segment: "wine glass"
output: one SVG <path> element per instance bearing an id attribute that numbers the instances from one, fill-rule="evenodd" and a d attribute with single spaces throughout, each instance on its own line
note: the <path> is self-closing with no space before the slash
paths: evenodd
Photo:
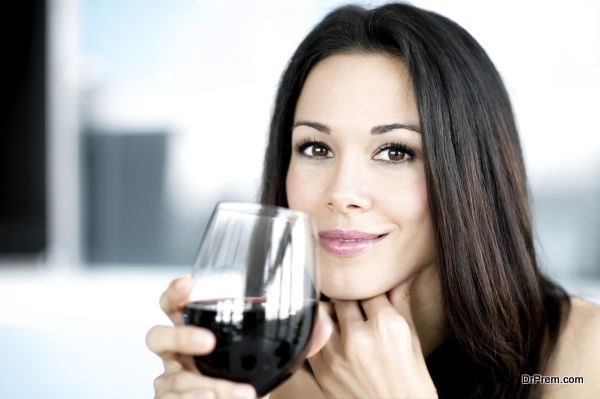
<path id="1" fill-rule="evenodd" d="M 260 397 L 265 395 L 292 375 L 304 360 L 316 317 L 318 294 L 315 246 L 316 229 L 308 214 L 284 208 L 251 203 L 220 202 L 215 208 L 202 239 L 193 269 L 194 286 L 184 312 L 184 323 L 209 329 L 216 335 L 216 346 L 214 351 L 207 355 L 194 357 L 195 364 L 203 375 L 252 384 Z"/>

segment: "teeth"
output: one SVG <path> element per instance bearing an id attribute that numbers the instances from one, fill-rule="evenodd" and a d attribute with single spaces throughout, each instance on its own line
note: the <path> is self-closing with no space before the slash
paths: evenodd
<path id="1" fill-rule="evenodd" d="M 344 243 L 353 242 L 359 241 L 362 239 L 339 239 L 340 242 Z"/>

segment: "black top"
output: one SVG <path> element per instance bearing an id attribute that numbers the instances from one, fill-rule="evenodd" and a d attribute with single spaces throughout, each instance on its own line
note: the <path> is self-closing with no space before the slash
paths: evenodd
<path id="1" fill-rule="evenodd" d="M 439 399 L 473 398 L 486 397 L 483 391 L 477 388 L 477 380 L 482 381 L 480 372 L 465 354 L 454 335 L 448 338 L 426 358 L 426 362 L 428 370 L 437 389 Z"/>

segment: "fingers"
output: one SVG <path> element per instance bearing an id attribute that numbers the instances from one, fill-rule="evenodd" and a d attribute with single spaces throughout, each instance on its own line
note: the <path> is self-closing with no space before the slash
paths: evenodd
<path id="1" fill-rule="evenodd" d="M 192 356 L 188 355 L 174 354 L 170 356 L 163 357 L 163 366 L 165 370 L 165 373 L 169 373 L 176 372 L 182 370 L 194 371 L 196 372 L 198 371 Z"/>
<path id="2" fill-rule="evenodd" d="M 154 380 L 155 397 L 158 399 L 173 398 L 181 399 L 216 398 L 237 398 L 241 399 L 245 398 L 252 399 L 256 398 L 256 391 L 251 385 L 247 384 L 236 383 L 220 379 L 216 379 L 205 376 L 195 372 L 183 371 L 169 374 L 165 373 Z"/>
<path id="3" fill-rule="evenodd" d="M 201 355 L 210 353 L 215 348 L 216 340 L 213 334 L 208 330 L 192 326 L 169 327 L 163 326 L 155 326 L 146 334 L 146 343 L 149 349 L 162 358 L 173 358 L 177 353 L 191 355 Z"/>
<path id="4" fill-rule="evenodd" d="M 337 300 L 334 305 L 339 325 L 340 331 L 340 335 L 343 336 L 350 330 L 354 328 L 364 322 L 364 317 L 361 310 L 359 303 L 355 301 Z"/>
<path id="5" fill-rule="evenodd" d="M 155 399 L 215 399 L 214 393 L 211 391 L 202 390 L 193 391 L 187 392 L 183 394 L 171 393 L 167 393 L 160 395 L 155 396 Z"/>
<path id="6" fill-rule="evenodd" d="M 175 357 L 167 358 L 163 359 L 163 366 L 165 370 L 165 374 L 169 374 L 183 370 L 184 368 L 180 361 L 181 360 L 179 356 L 173 356 Z"/>
<path id="7" fill-rule="evenodd" d="M 182 323 L 181 316 L 181 309 L 185 304 L 193 286 L 193 279 L 189 276 L 186 276 L 179 278 L 172 281 L 166 291 L 161 295 L 159 303 L 161 308 L 174 324 L 179 325 Z"/>
<path id="8" fill-rule="evenodd" d="M 394 307 L 385 294 L 380 294 L 375 297 L 364 300 L 361 301 L 361 306 L 366 316 L 367 320 L 375 318 L 381 315 L 386 313 L 393 314 L 397 314 L 398 312 Z"/>
<path id="9" fill-rule="evenodd" d="M 329 315 L 329 304 L 319 303 L 318 316 L 309 345 L 307 357 L 310 358 L 320 351 L 327 343 L 331 337 L 333 332 L 333 323 Z"/>
<path id="10" fill-rule="evenodd" d="M 333 302 L 319 301 L 319 307 L 318 311 L 319 317 L 323 317 L 325 321 L 330 322 L 333 328 L 333 332 L 339 334 L 339 326 L 336 313 L 335 311 Z"/>
<path id="11" fill-rule="evenodd" d="M 417 273 L 410 276 L 387 293 L 381 294 L 369 299 L 361 301 L 361 306 L 366 315 L 367 320 L 375 319 L 379 317 L 388 315 L 392 317 L 400 315 L 406 322 L 413 333 L 417 333 L 412 316 L 411 307 L 411 289 L 415 281 L 419 274 Z"/>

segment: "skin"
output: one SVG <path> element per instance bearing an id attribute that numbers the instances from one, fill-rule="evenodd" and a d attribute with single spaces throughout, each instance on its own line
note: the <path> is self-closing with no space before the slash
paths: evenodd
<path id="1" fill-rule="evenodd" d="M 296 108 L 292 133 L 292 156 L 286 181 L 289 207 L 312 214 L 319 230 L 342 229 L 388 235 L 375 246 L 356 256 L 339 256 L 320 250 L 320 288 L 334 303 L 320 305 L 319 316 L 309 348 L 309 360 L 316 378 L 301 370 L 271 394 L 270 399 L 350 397 L 438 397 L 425 364 L 425 357 L 444 340 L 445 332 L 433 232 L 428 206 L 418 112 L 408 74 L 401 59 L 381 54 L 338 54 L 322 60 L 309 73 Z M 174 281 L 161 298 L 161 306 L 176 327 L 156 326 L 146 336 L 147 346 L 164 360 L 165 372 L 155 380 L 156 398 L 214 398 L 255 397 L 252 387 L 200 376 L 189 355 L 209 353 L 215 345 L 210 331 L 181 325 L 181 310 L 187 300 L 192 281 L 186 277 Z M 547 375 L 585 376 L 586 384 L 550 386 L 543 393 L 547 398 L 600 397 L 597 359 L 600 354 L 600 312 L 598 306 L 574 299 L 572 313 L 565 325 Z M 371 135 L 373 126 L 401 124 L 411 128 L 390 129 L 385 133 Z M 382 147 L 389 142 L 405 144 L 413 154 Z M 299 153 L 295 147 L 307 141 L 319 142 L 305 145 Z"/>
<path id="2" fill-rule="evenodd" d="M 310 362 L 319 383 L 327 396 L 362 397 L 436 397 L 435 389 L 425 366 L 423 348 L 427 354 L 440 343 L 444 336 L 433 229 L 429 211 L 418 112 L 408 72 L 401 59 L 383 54 L 337 54 L 322 60 L 309 73 L 296 106 L 292 136 L 292 155 L 286 180 L 289 207 L 307 212 L 314 218 L 319 231 L 335 229 L 356 230 L 385 236 L 378 244 L 355 256 L 342 256 L 320 250 L 320 290 L 335 302 L 330 313 L 337 322 L 330 341 Z M 376 360 L 380 366 L 374 371 L 368 359 Z M 421 344 L 418 329 L 425 340 Z"/>
<path id="3" fill-rule="evenodd" d="M 383 55 L 334 55 L 320 62 L 309 74 L 298 101 L 294 119 L 296 124 L 308 121 L 328 126 L 329 134 L 303 124 L 292 129 L 292 155 L 286 181 L 286 187 L 289 207 L 309 213 L 315 220 L 319 231 L 333 229 L 354 230 L 387 235 L 378 245 L 357 256 L 344 258 L 321 250 L 321 291 L 331 298 L 349 300 L 368 298 L 387 291 L 416 272 L 427 267 L 436 267 L 432 225 L 429 213 L 420 133 L 407 129 L 394 129 L 386 133 L 374 135 L 370 133 L 374 126 L 397 124 L 411 125 L 418 129 L 418 113 L 407 74 L 401 60 Z M 391 141 L 404 143 L 415 152 L 415 156 L 378 149 Z M 294 148 L 305 140 L 316 140 L 300 154 Z"/>
<path id="4" fill-rule="evenodd" d="M 411 293 L 413 313 L 416 325 L 424 339 L 427 354 L 443 339 L 440 288 L 432 225 L 428 205 L 418 112 L 408 73 L 402 61 L 394 57 L 382 54 L 373 55 L 341 54 L 329 57 L 322 61 L 309 73 L 298 101 L 294 118 L 294 125 L 308 121 L 329 127 L 329 134 L 309 126 L 299 125 L 292 130 L 292 154 L 286 182 L 289 207 L 309 213 L 314 219 L 319 231 L 333 229 L 355 230 L 387 235 L 379 244 L 355 257 L 341 257 L 320 250 L 320 290 L 332 299 L 351 300 L 370 298 L 388 291 L 415 274 L 419 274 Z M 378 135 L 370 134 L 374 126 L 400 124 L 412 127 L 393 129 Z M 402 143 L 415 153 L 411 156 L 396 149 L 382 149 L 387 143 Z M 303 150 L 303 155 L 294 149 L 305 140 L 314 140 L 318 142 Z"/>

